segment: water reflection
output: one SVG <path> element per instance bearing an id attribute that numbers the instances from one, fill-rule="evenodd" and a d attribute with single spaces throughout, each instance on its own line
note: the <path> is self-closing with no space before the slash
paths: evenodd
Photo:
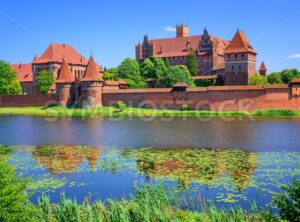
<path id="1" fill-rule="evenodd" d="M 191 182 L 197 182 L 209 186 L 214 181 L 227 174 L 230 175 L 237 189 L 241 190 L 246 188 L 257 165 L 257 153 L 250 153 L 238 150 L 198 150 L 193 149 L 177 150 L 142 149 L 140 150 L 123 151 L 123 156 L 132 158 L 136 158 L 136 170 L 141 173 L 145 174 L 147 178 L 158 178 L 172 180 L 177 180 L 179 185 L 188 188 Z"/>
<path id="2" fill-rule="evenodd" d="M 89 147 L 70 145 L 54 146 L 49 145 L 45 146 L 38 146 L 34 148 L 32 155 L 34 160 L 36 164 L 40 164 L 44 165 L 46 169 L 53 173 L 69 173 L 76 172 L 76 170 L 83 161 L 87 160 L 91 171 L 95 171 L 96 169 L 97 161 L 100 157 L 101 153 L 101 148 L 97 147 Z"/>

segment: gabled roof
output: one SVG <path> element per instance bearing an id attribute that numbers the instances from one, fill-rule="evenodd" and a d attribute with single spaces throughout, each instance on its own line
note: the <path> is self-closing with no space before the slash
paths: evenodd
<path id="1" fill-rule="evenodd" d="M 248 40 L 244 33 L 240 31 L 237 31 L 232 40 L 225 50 L 224 52 L 227 53 L 234 53 L 249 52 L 257 54 L 256 53 L 256 52 L 251 45 Z"/>
<path id="2" fill-rule="evenodd" d="M 62 44 L 50 44 L 46 50 L 44 52 L 40 58 L 35 57 L 33 63 L 43 63 L 54 62 L 61 63 L 64 57 L 67 60 L 69 64 L 78 65 L 86 65 L 87 63 L 87 59 L 83 56 L 78 53 L 75 48 L 70 45 Z"/>
<path id="3" fill-rule="evenodd" d="M 263 61 L 259 69 L 261 71 L 267 71 L 267 69 L 264 62 Z"/>
<path id="4" fill-rule="evenodd" d="M 102 77 L 101 77 L 98 65 L 95 62 L 93 57 L 91 56 L 88 63 L 85 73 L 84 77 L 79 81 L 103 81 Z"/>
<path id="5" fill-rule="evenodd" d="M 57 77 L 56 83 L 71 83 L 75 81 L 73 76 L 69 68 L 69 66 L 66 60 L 67 59 L 63 59 L 63 64 L 62 62 L 61 68 L 59 72 L 58 79 Z"/>
<path id="6" fill-rule="evenodd" d="M 295 78 L 291 80 L 290 83 L 300 83 L 300 78 Z"/>
<path id="7" fill-rule="evenodd" d="M 202 38 L 202 35 L 197 35 L 193 36 L 179 37 L 171 38 L 157 39 L 153 40 L 149 40 L 149 43 L 153 45 L 154 46 L 153 53 L 153 57 L 166 57 L 183 56 L 187 56 L 189 52 L 188 51 L 187 49 L 190 48 L 196 50 L 201 42 Z M 221 44 L 221 47 L 226 47 L 229 43 L 229 41 L 210 35 L 209 35 L 212 40 L 215 44 Z"/>
<path id="8" fill-rule="evenodd" d="M 22 83 L 23 82 L 31 82 L 33 81 L 33 77 L 32 66 L 29 62 L 29 64 L 15 64 L 11 65 L 13 70 L 16 72 L 18 81 Z"/>

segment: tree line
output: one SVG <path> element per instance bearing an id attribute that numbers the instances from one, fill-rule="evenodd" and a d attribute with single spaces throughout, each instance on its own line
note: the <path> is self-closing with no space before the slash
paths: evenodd
<path id="1" fill-rule="evenodd" d="M 195 86 L 192 76 L 196 76 L 199 74 L 199 70 L 196 56 L 195 51 L 191 49 L 189 53 L 187 61 L 187 65 L 179 65 L 171 66 L 169 59 L 155 58 L 152 55 L 140 62 L 130 58 L 126 58 L 117 68 L 111 68 L 104 71 L 103 78 L 106 80 L 112 80 L 123 79 L 128 83 L 130 88 L 146 88 L 146 79 L 152 79 L 156 87 L 161 87 L 166 88 L 171 87 L 177 82 L 184 82 L 190 86 Z"/>

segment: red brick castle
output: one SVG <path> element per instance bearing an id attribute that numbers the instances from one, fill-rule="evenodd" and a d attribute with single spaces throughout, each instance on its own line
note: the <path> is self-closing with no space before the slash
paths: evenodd
<path id="1" fill-rule="evenodd" d="M 226 85 L 247 85 L 251 75 L 256 74 L 256 52 L 251 45 L 243 32 L 238 30 L 231 41 L 226 40 L 209 34 L 206 28 L 204 30 L 202 35 L 190 36 L 189 33 L 189 27 L 185 25 L 176 25 L 176 37 L 163 39 L 149 40 L 147 35 L 144 36 L 143 42 L 136 45 L 136 59 L 140 61 L 151 56 L 155 58 L 165 58 L 169 60 L 172 65 L 186 65 L 190 48 L 194 50 L 197 56 L 198 65 L 200 71 L 199 75 L 204 76 L 210 76 L 214 75 L 220 79 L 221 84 Z"/>

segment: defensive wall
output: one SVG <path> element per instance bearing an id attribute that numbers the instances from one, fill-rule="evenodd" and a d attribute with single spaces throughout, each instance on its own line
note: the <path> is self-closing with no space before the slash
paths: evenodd
<path id="1" fill-rule="evenodd" d="M 122 101 L 131 106 L 135 106 L 153 108 L 181 109 L 183 104 L 188 104 L 191 109 L 196 109 L 222 111 L 247 111 L 275 109 L 283 109 L 300 110 L 300 86 L 276 85 L 267 85 L 263 86 L 220 86 L 189 88 L 183 88 L 177 91 L 172 88 L 140 89 L 114 89 L 104 87 L 102 91 L 102 106 L 114 105 L 118 101 Z M 55 95 L 30 95 L 8 96 L 0 96 L 0 106 L 5 107 L 43 106 L 55 103 L 57 96 Z"/>

